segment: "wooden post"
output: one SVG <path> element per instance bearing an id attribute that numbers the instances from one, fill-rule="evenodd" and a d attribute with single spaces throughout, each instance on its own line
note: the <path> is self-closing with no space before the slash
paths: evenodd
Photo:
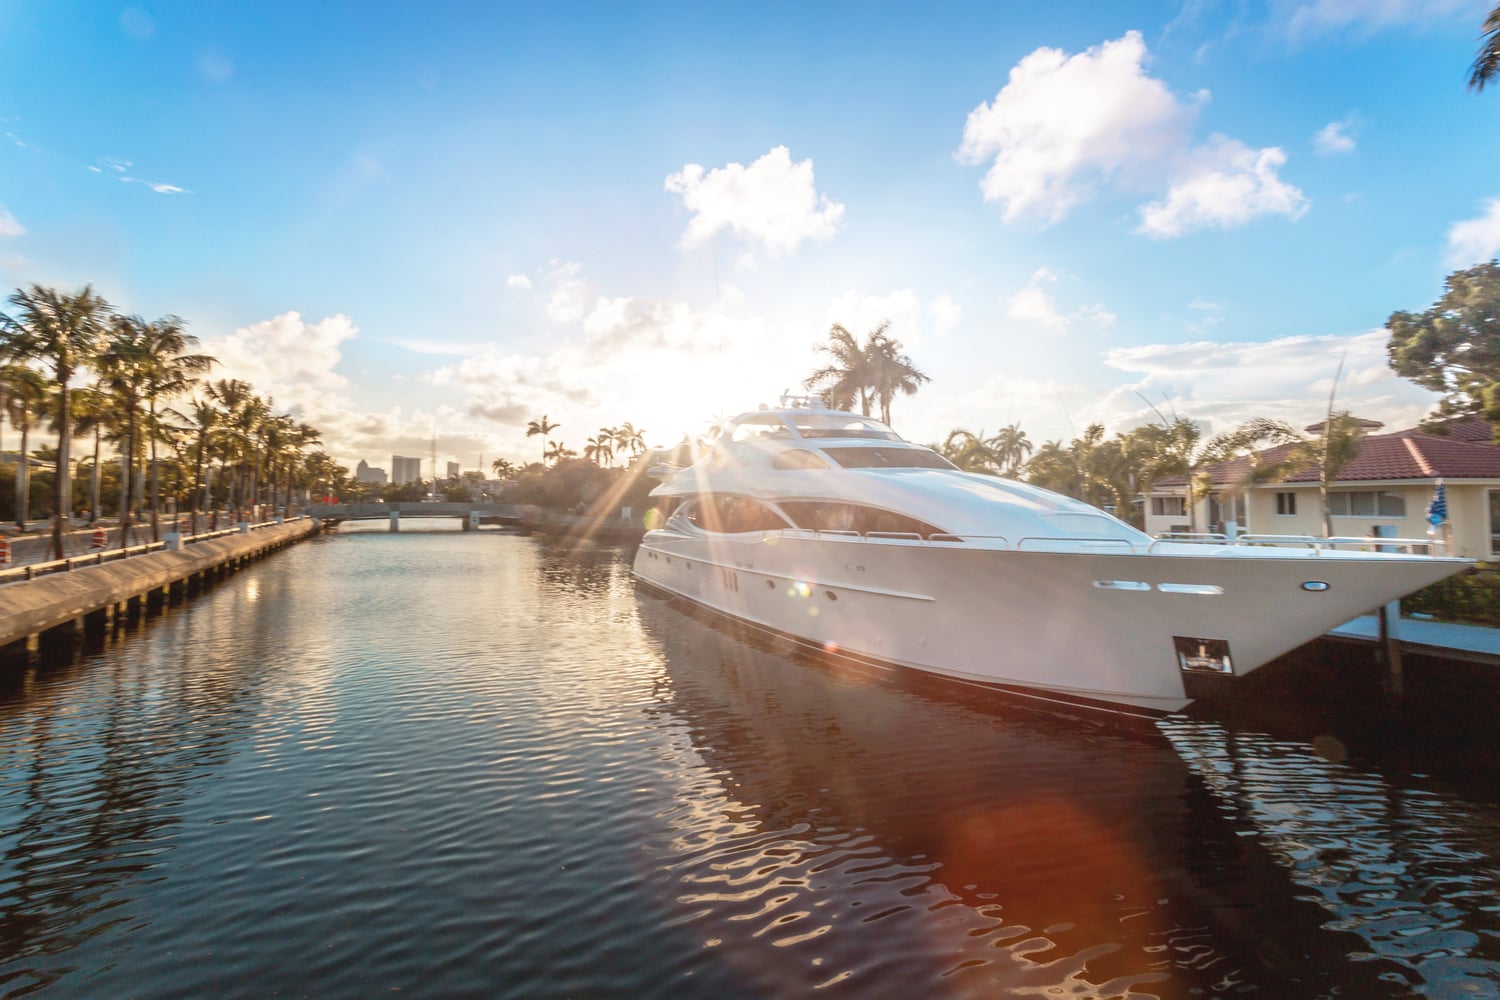
<path id="1" fill-rule="evenodd" d="M 1378 655 L 1383 662 L 1385 688 L 1389 699 L 1396 704 L 1404 700 L 1404 678 L 1399 636 L 1400 601 L 1396 600 L 1385 605 L 1378 611 L 1379 631 Z"/>

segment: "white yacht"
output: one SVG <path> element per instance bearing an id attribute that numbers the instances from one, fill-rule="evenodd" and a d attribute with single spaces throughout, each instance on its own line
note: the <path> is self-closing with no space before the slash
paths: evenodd
<path id="1" fill-rule="evenodd" d="M 1349 620 L 1467 568 L 1469 560 L 1400 552 L 1340 549 L 1337 540 L 1251 536 L 1202 540 L 1158 540 L 1087 504 L 1037 487 L 989 475 L 964 473 L 931 449 L 910 443 L 870 417 L 784 400 L 780 408 L 747 413 L 732 420 L 702 458 L 685 468 L 660 470 L 652 524 L 634 557 L 634 576 L 653 588 L 826 653 L 883 668 L 906 668 L 1018 695 L 1135 715 L 1158 715 L 1182 710 L 1204 687 L 1220 687 Z"/>

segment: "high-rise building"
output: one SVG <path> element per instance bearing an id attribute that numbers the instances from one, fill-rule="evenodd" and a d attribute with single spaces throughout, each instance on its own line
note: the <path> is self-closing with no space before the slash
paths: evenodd
<path id="1" fill-rule="evenodd" d="M 448 480 L 457 480 L 460 476 L 460 463 L 451 461 L 446 463 L 446 467 L 447 471 L 446 476 Z"/>
<path id="2" fill-rule="evenodd" d="M 356 467 L 356 481 L 363 483 L 379 485 L 385 485 L 388 480 L 387 472 L 383 469 L 369 466 L 366 461 L 361 460 Z"/>
<path id="3" fill-rule="evenodd" d="M 421 458 L 392 455 L 392 464 L 391 481 L 396 484 L 403 484 L 421 481 Z"/>

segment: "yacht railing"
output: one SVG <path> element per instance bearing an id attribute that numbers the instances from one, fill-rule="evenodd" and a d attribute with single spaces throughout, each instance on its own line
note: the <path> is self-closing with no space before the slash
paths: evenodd
<path id="1" fill-rule="evenodd" d="M 1076 552 L 1094 549 L 1116 549 L 1123 548 L 1133 551 L 1136 544 L 1129 539 L 1072 536 L 1028 536 L 1019 540 L 1016 545 L 1017 551 L 1029 549 L 1036 551 L 1067 552 Z"/>
<path id="2" fill-rule="evenodd" d="M 890 541 L 905 542 L 923 545 L 944 545 L 963 544 L 989 548 L 1008 549 L 1012 547 L 1008 539 L 1003 536 L 974 535 L 970 534 L 934 533 L 927 536 L 914 532 L 872 531 L 864 533 L 842 529 L 817 529 L 789 527 L 775 531 L 767 531 L 766 535 L 778 535 L 786 537 L 815 539 L 819 538 L 855 541 Z"/>
<path id="3" fill-rule="evenodd" d="M 1326 551 L 1344 550 L 1397 553 L 1440 556 L 1445 553 L 1446 545 L 1441 539 L 1358 536 L 1335 536 L 1327 537 L 1308 535 L 1264 534 L 1243 534 L 1233 538 L 1217 533 L 1163 533 L 1153 542 L 1148 551 L 1157 552 L 1160 546 L 1180 543 L 1259 547 L 1308 548 L 1316 554 Z"/>

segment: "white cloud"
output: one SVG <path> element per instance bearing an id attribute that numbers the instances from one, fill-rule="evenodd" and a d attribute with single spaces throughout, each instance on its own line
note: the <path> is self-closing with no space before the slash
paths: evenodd
<path id="1" fill-rule="evenodd" d="M 725 229 L 741 240 L 761 246 L 771 257 L 793 253 L 805 240 L 827 240 L 837 231 L 845 206 L 816 191 L 812 159 L 793 164 L 786 146 L 776 147 L 747 167 L 735 162 L 705 172 L 703 166 L 691 163 L 665 179 L 665 190 L 681 196 L 685 207 L 694 213 L 681 240 L 685 247 L 699 245 Z"/>
<path id="2" fill-rule="evenodd" d="M 1344 364 L 1335 405 L 1358 416 L 1380 420 L 1393 429 L 1413 426 L 1432 406 L 1438 397 L 1391 371 L 1385 349 L 1390 335 L 1382 328 L 1350 336 L 1288 336 L 1264 342 L 1201 342 L 1145 345 L 1109 350 L 1104 363 L 1139 378 L 1110 394 L 1092 418 L 1117 426 L 1157 419 L 1140 399 L 1141 395 L 1179 415 L 1205 421 L 1213 432 L 1227 430 L 1256 415 L 1284 419 L 1299 427 L 1321 418 L 1326 409 L 1333 377 Z"/>
<path id="3" fill-rule="evenodd" d="M 1310 35 L 1333 33 L 1348 28 L 1367 31 L 1439 21 L 1461 12 L 1483 16 L 1473 0 L 1316 0 L 1296 5 L 1287 19 L 1287 33 L 1294 38 Z"/>
<path id="4" fill-rule="evenodd" d="M 554 322 L 564 324 L 576 323 L 584 317 L 588 308 L 588 295 L 587 286 L 581 276 L 581 265 L 576 262 L 560 262 L 554 259 L 549 264 L 547 279 L 550 288 L 545 313 Z"/>
<path id="5" fill-rule="evenodd" d="M 957 327 L 962 320 L 963 312 L 962 307 L 946 294 L 941 294 L 928 304 L 928 313 L 931 317 L 935 334 L 942 334 Z"/>
<path id="6" fill-rule="evenodd" d="M 1286 157 L 1279 148 L 1254 150 L 1235 140 L 1216 135 L 1199 148 L 1191 145 L 1191 132 L 1198 113 L 1209 97 L 1202 91 L 1184 103 L 1162 82 L 1144 72 L 1148 54 L 1140 34 L 1134 31 L 1072 57 L 1057 49 L 1040 48 L 1019 61 L 995 99 L 969 113 L 958 157 L 968 162 L 994 161 L 980 185 L 986 201 L 1002 202 L 1004 222 L 1031 216 L 1052 224 L 1100 190 L 1137 191 L 1170 187 L 1164 199 L 1140 207 L 1144 223 L 1138 231 L 1156 237 L 1180 235 L 1205 225 L 1235 226 L 1266 212 L 1298 217 L 1306 206 L 1302 193 L 1276 176 Z"/>
<path id="7" fill-rule="evenodd" d="M 1453 268 L 1463 268 L 1495 258 L 1500 255 L 1500 198 L 1487 200 L 1485 214 L 1477 218 L 1456 223 L 1449 229 L 1447 263 Z"/>
<path id="8" fill-rule="evenodd" d="M 1058 277 L 1046 267 L 1035 271 L 1026 285 L 1006 302 L 1008 318 L 1042 327 L 1045 330 L 1059 335 L 1067 333 L 1075 322 L 1082 321 L 1104 328 L 1112 327 L 1117 316 L 1097 304 L 1080 307 L 1066 314 L 1059 311 L 1054 298 L 1043 285 L 1057 284 Z"/>
<path id="9" fill-rule="evenodd" d="M 512 274 L 507 277 L 506 282 L 507 287 L 515 289 L 529 289 L 533 287 L 531 279 L 527 276 L 522 274 Z"/>
<path id="10" fill-rule="evenodd" d="M 860 339 L 883 323 L 889 321 L 889 335 L 898 341 L 907 352 L 919 347 L 956 326 L 962 317 L 962 308 L 945 293 L 925 302 L 914 290 L 907 288 L 880 295 L 849 291 L 834 298 L 830 303 L 826 315 L 828 324 L 839 323 Z"/>
<path id="11" fill-rule="evenodd" d="M 1135 31 L 1071 57 L 1058 49 L 1038 48 L 1011 69 L 1008 82 L 992 101 L 975 108 L 967 118 L 958 157 L 965 162 L 995 161 L 980 184 L 986 201 L 1002 202 L 1007 223 L 1030 214 L 1055 223 L 1102 182 L 1129 182 L 1147 166 L 1161 161 L 1185 145 L 1197 107 L 1181 103 L 1162 82 L 1146 75 L 1142 66 L 1148 55 L 1140 34 Z"/>
<path id="12" fill-rule="evenodd" d="M 0 238 L 14 238 L 25 234 L 26 230 L 4 206 L 0 206 Z"/>
<path id="13" fill-rule="evenodd" d="M 241 378 L 253 384 L 259 392 L 273 396 L 279 405 L 311 402 L 321 395 L 342 390 L 349 381 L 334 371 L 342 356 L 341 343 L 358 335 L 358 329 L 348 317 L 340 314 L 312 323 L 306 323 L 297 311 L 289 311 L 273 318 L 239 328 L 225 338 L 204 342 L 204 350 L 220 360 L 211 378 Z"/>
<path id="14" fill-rule="evenodd" d="M 1317 132 L 1314 137 L 1314 147 L 1317 152 L 1324 155 L 1348 153 L 1352 152 L 1357 148 L 1354 136 L 1355 123 L 1351 118 L 1340 121 L 1330 122 Z"/>
<path id="15" fill-rule="evenodd" d="M 128 171 L 132 165 L 130 161 L 106 157 L 101 157 L 98 161 L 100 165 L 89 165 L 87 169 L 95 173 L 102 174 L 108 173 L 122 183 L 132 183 L 141 184 L 158 193 L 167 194 L 192 193 L 181 187 L 170 183 L 150 181 L 130 175 Z"/>
<path id="16" fill-rule="evenodd" d="M 1196 229 L 1211 227 L 1229 228 L 1243 224 L 1262 214 L 1280 214 L 1296 220 L 1306 212 L 1307 200 L 1299 189 L 1280 180 L 1278 170 L 1285 162 L 1285 154 L 1278 148 L 1254 150 L 1237 141 L 1216 135 L 1209 143 L 1194 152 L 1192 166 L 1172 186 L 1166 198 L 1140 207 L 1141 224 L 1136 231 L 1155 238 L 1171 238 Z"/>

